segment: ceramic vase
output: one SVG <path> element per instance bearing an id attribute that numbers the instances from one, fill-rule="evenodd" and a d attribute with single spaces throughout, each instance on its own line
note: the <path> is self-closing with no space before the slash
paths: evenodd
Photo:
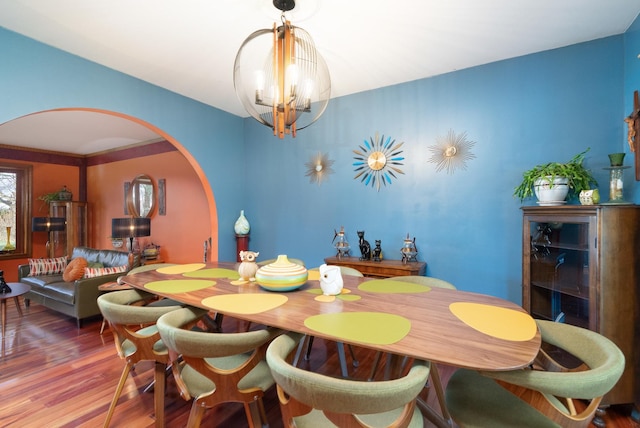
<path id="1" fill-rule="evenodd" d="M 296 289 L 305 284 L 308 278 L 308 270 L 303 266 L 289 261 L 286 255 L 278 255 L 275 262 L 259 268 L 255 275 L 256 281 L 261 287 L 271 291 L 288 291 Z"/>
<path id="2" fill-rule="evenodd" d="M 234 230 L 237 235 L 245 235 L 249 234 L 250 229 L 250 225 L 244 214 L 244 210 L 241 210 L 240 215 L 236 221 L 234 226 Z"/>

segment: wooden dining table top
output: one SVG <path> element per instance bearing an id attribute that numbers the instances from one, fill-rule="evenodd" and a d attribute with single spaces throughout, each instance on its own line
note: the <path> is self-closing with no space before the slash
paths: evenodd
<path id="1" fill-rule="evenodd" d="M 542 340 L 532 318 L 517 304 L 497 297 L 465 291 L 411 285 L 407 286 L 386 279 L 380 280 L 343 275 L 344 293 L 333 298 L 321 294 L 319 282 L 310 272 L 309 280 L 299 289 L 283 292 L 265 290 L 255 283 L 242 283 L 237 274 L 237 264 L 228 262 L 208 262 L 172 266 L 127 275 L 121 280 L 134 287 L 193 306 L 214 311 L 252 322 L 405 356 L 459 367 L 492 371 L 511 370 L 529 366 L 538 352 Z"/>

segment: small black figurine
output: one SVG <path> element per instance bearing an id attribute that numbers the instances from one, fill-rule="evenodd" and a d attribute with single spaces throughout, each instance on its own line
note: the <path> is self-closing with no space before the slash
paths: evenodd
<path id="1" fill-rule="evenodd" d="M 361 260 L 371 260 L 371 249 L 370 245 L 368 241 L 364 239 L 364 235 L 365 231 L 357 231 L 357 234 L 359 238 L 359 246 L 361 253 L 360 261 Z"/>
<path id="2" fill-rule="evenodd" d="M 9 287 L 4 278 L 4 273 L 1 269 L 0 271 L 0 293 L 4 294 L 13 292 L 12 291 L 10 287 Z"/>
<path id="3" fill-rule="evenodd" d="M 377 261 L 377 262 L 381 261 L 382 250 L 381 249 L 381 240 L 375 240 L 375 247 L 373 251 L 373 261 Z"/>

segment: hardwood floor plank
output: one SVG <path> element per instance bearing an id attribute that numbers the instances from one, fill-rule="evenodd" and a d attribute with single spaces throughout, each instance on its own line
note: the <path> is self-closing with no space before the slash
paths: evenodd
<path id="1" fill-rule="evenodd" d="M 87 320 L 82 329 L 76 329 L 76 321 L 33 303 L 29 308 L 24 309 L 24 318 L 19 318 L 14 306 L 9 308 L 6 334 L 1 343 L 0 366 L 0 426 L 10 428 L 76 428 L 80 427 L 93 428 L 102 426 L 124 364 L 117 356 L 111 333 L 108 329 L 100 336 L 101 319 Z M 145 362 L 137 365 L 127 380 L 112 419 L 111 427 L 154 427 L 153 394 L 142 392 L 153 379 L 153 364 Z M 316 338 L 310 360 L 301 362 L 301 367 L 322 373 L 340 375 L 339 363 L 335 345 Z M 246 420 L 242 404 L 228 403 L 209 410 L 204 414 L 203 427 L 246 428 Z M 169 375 L 165 403 L 165 418 L 167 428 L 186 426 L 191 405 L 179 396 L 174 380 Z M 355 378 L 368 379 L 374 353 L 364 348 L 355 347 L 356 355 L 360 363 L 358 368 L 353 367 L 348 356 L 350 374 Z M 629 417 L 629 409 L 613 407 L 606 415 L 608 428 L 639 428 Z M 275 389 L 267 391 L 264 401 L 271 428 L 281 428 L 282 424 Z M 224 326 L 229 332 L 244 328 L 245 323 L 226 317 Z M 441 375 L 445 384 L 452 372 L 452 368 L 441 366 Z M 428 396 L 428 403 L 438 410 L 435 394 Z M 426 427 L 434 426 L 427 422 Z"/>

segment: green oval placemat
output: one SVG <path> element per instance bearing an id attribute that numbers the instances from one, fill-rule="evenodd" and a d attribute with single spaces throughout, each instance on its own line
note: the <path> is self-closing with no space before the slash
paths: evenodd
<path id="1" fill-rule="evenodd" d="M 282 305 L 288 301 L 288 297 L 282 294 L 246 293 L 232 294 L 207 297 L 201 301 L 203 305 L 215 311 L 219 311 L 227 313 L 246 314 L 254 314 L 270 310 Z"/>
<path id="2" fill-rule="evenodd" d="M 201 269 L 207 265 L 203 263 L 191 263 L 189 264 L 177 264 L 175 265 L 162 267 L 157 269 L 157 272 L 165 274 L 180 274 L 188 272 L 195 271 Z"/>
<path id="3" fill-rule="evenodd" d="M 411 329 L 411 323 L 407 318 L 394 314 L 375 312 L 344 312 L 315 315 L 307 318 L 304 323 L 306 327 L 317 332 L 327 334 L 344 340 L 370 344 L 386 345 L 394 343 L 405 337 Z"/>
<path id="4" fill-rule="evenodd" d="M 450 304 L 449 308 L 452 313 L 463 322 L 469 326 L 485 334 L 505 340 L 516 341 L 526 341 L 532 339 L 535 335 L 537 331 L 537 325 L 531 316 L 527 313 L 511 309 L 484 304 L 469 302 L 456 302 Z"/>
<path id="5" fill-rule="evenodd" d="M 173 279 L 169 280 L 153 281 L 145 284 L 145 288 L 151 291 L 162 293 L 181 293 L 199 290 L 214 286 L 217 282 L 210 280 L 184 279 Z"/>
<path id="6" fill-rule="evenodd" d="M 183 276 L 191 278 L 226 278 L 234 280 L 239 278 L 238 272 L 234 270 L 223 268 L 210 268 L 206 269 L 202 269 L 190 272 L 183 273 Z"/>
<path id="7" fill-rule="evenodd" d="M 359 290 L 377 293 L 419 293 L 431 291 L 431 287 L 419 284 L 401 281 L 397 281 L 384 279 L 385 280 L 374 280 L 361 283 L 358 287 Z"/>

